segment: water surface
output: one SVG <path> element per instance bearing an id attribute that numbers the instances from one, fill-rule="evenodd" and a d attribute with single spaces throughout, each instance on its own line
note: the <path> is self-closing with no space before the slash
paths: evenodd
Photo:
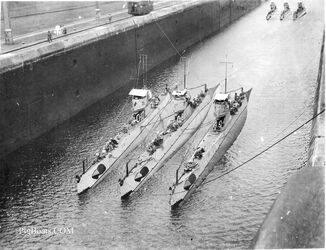
<path id="1" fill-rule="evenodd" d="M 284 141 L 248 164 L 216 181 L 203 185 L 180 209 L 170 212 L 168 189 L 174 180 L 174 174 L 187 149 L 186 144 L 130 201 L 121 203 L 118 182 L 124 170 L 117 169 L 96 189 L 81 196 L 77 196 L 74 176 L 81 173 L 81 161 L 103 146 L 107 138 L 113 137 L 127 120 L 131 112 L 127 95 L 132 83 L 113 95 L 109 96 L 62 125 L 5 158 L 8 170 L 1 170 L 0 217 L 0 245 L 7 247 L 24 247 L 34 248 L 52 245 L 63 247 L 75 247 L 164 248 L 248 248 L 277 195 L 290 176 L 305 165 L 308 151 L 310 125 L 306 126 Z M 209 176 L 209 180 L 238 165 L 303 123 L 312 116 L 323 25 L 323 0 L 306 2 L 308 14 L 298 21 L 285 20 L 281 23 L 276 16 L 267 22 L 265 16 L 269 7 L 267 2 L 220 33 L 204 41 L 185 53 L 189 59 L 188 87 L 203 83 L 212 86 L 224 79 L 224 65 L 218 63 L 228 57 L 234 64 L 229 70 L 229 89 L 242 86 L 246 89 L 253 88 L 249 105 L 247 121 L 237 140 Z M 182 80 L 182 64 L 177 60 L 170 60 L 148 73 L 148 86 L 156 93 L 162 92 L 165 85 L 173 86 Z M 73 228 L 73 234 L 20 234 L 19 230 L 33 227 L 38 229 Z M 297 1 L 289 1 L 291 8 L 295 8 Z M 279 9 L 284 2 L 276 1 Z"/>

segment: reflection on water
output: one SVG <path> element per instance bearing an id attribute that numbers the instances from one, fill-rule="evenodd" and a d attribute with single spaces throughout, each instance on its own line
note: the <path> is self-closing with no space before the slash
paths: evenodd
<path id="1" fill-rule="evenodd" d="M 187 144 L 128 202 L 120 202 L 118 180 L 124 172 L 124 168 L 114 169 L 103 183 L 90 192 L 77 196 L 74 176 L 81 173 L 81 161 L 104 145 L 106 139 L 114 136 L 123 123 L 127 122 L 131 112 L 127 95 L 134 82 L 113 94 L 52 131 L 5 158 L 7 166 L 1 169 L 0 218 L 0 246 L 17 247 L 27 244 L 30 248 L 52 245 L 68 247 L 78 246 L 95 247 L 160 247 L 171 248 L 177 246 L 199 248 L 248 248 L 271 205 L 290 175 L 305 165 L 308 148 L 310 126 L 305 127 L 258 158 L 224 177 L 200 187 L 183 206 L 174 211 L 170 211 L 168 190 L 175 178 L 175 172 L 187 149 Z M 266 3 L 221 33 L 197 45 L 186 56 L 190 58 L 188 82 L 190 87 L 206 82 L 209 88 L 224 78 L 224 65 L 220 64 L 226 53 L 234 65 L 230 70 L 229 89 L 237 88 L 242 85 L 247 89 L 253 87 L 246 124 L 237 140 L 207 179 L 211 179 L 240 164 L 277 139 L 310 118 L 313 111 L 313 98 L 315 89 L 323 24 L 322 1 L 306 2 L 308 14 L 295 22 L 288 20 L 281 22 L 276 18 L 266 22 L 265 17 L 268 7 Z M 182 66 L 178 60 L 172 59 L 148 74 L 148 86 L 156 93 L 163 91 L 166 83 L 171 87 L 182 82 Z M 20 228 L 32 228 L 42 229 L 63 228 L 74 228 L 73 234 L 20 234 Z M 288 1 L 294 7 L 296 2 Z"/>

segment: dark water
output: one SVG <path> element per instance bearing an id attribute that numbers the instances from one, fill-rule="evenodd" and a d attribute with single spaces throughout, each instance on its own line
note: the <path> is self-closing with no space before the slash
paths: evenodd
<path id="1" fill-rule="evenodd" d="M 182 208 L 171 212 L 168 202 L 168 188 L 174 180 L 174 173 L 183 157 L 187 145 L 160 170 L 133 199 L 124 203 L 120 202 L 118 182 L 123 170 L 117 170 L 109 175 L 107 179 L 93 191 L 77 197 L 74 176 L 81 171 L 80 163 L 82 159 L 96 152 L 105 142 L 108 137 L 112 137 L 127 120 L 130 110 L 127 95 L 131 85 L 88 109 L 79 115 L 6 158 L 7 170 L 2 168 L 0 178 L 0 246 L 34 248 L 52 245 L 61 247 L 124 248 L 248 248 L 270 207 L 288 178 L 306 163 L 309 139 L 310 125 L 305 127 L 261 156 L 235 171 L 218 180 L 202 186 Z M 298 21 L 287 20 L 280 22 L 275 16 L 267 23 L 265 18 L 269 4 L 263 5 L 222 32 L 188 51 L 189 65 L 189 87 L 206 82 L 210 87 L 224 78 L 224 66 L 220 63 L 228 53 L 228 59 L 235 64 L 230 70 L 229 89 L 240 87 L 253 88 L 248 110 L 248 117 L 244 128 L 236 141 L 207 179 L 211 179 L 236 166 L 310 118 L 313 112 L 313 99 L 315 90 L 323 25 L 323 0 L 306 2 L 308 14 Z M 182 80 L 181 64 L 174 59 L 148 73 L 149 85 L 155 92 L 160 92 L 167 82 L 171 87 Z M 291 8 L 296 7 L 296 1 L 289 1 Z M 276 1 L 279 8 L 284 3 Z M 51 232 L 42 234 L 46 229 Z"/>

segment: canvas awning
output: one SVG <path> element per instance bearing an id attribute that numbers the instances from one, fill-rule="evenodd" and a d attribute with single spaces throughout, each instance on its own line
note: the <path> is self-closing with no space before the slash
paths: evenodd
<path id="1" fill-rule="evenodd" d="M 187 94 L 187 89 L 179 91 L 173 91 L 172 95 L 175 96 L 185 96 L 186 92 Z"/>
<path id="2" fill-rule="evenodd" d="M 214 98 L 214 100 L 220 101 L 224 101 L 228 99 L 228 94 L 218 93 L 217 93 Z"/>
<path id="3" fill-rule="evenodd" d="M 134 96 L 145 97 L 147 96 L 148 90 L 142 89 L 132 89 L 129 93 L 130 96 Z"/>

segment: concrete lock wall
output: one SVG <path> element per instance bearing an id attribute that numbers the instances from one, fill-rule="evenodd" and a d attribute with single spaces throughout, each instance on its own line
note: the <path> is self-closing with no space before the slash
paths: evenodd
<path id="1" fill-rule="evenodd" d="M 82 110 L 113 92 L 136 77 L 139 53 L 148 55 L 148 71 L 177 53 L 169 43 L 160 30 L 158 24 L 180 52 L 224 28 L 234 21 L 260 4 L 260 0 L 239 0 L 235 1 L 223 0 L 219 1 L 210 1 L 188 2 L 153 12 L 149 15 L 138 17 L 135 22 L 131 19 L 92 29 L 86 33 L 79 33 L 32 50 L 10 54 L 0 57 L 0 113 L 0 157 L 5 155 L 64 121 Z"/>

